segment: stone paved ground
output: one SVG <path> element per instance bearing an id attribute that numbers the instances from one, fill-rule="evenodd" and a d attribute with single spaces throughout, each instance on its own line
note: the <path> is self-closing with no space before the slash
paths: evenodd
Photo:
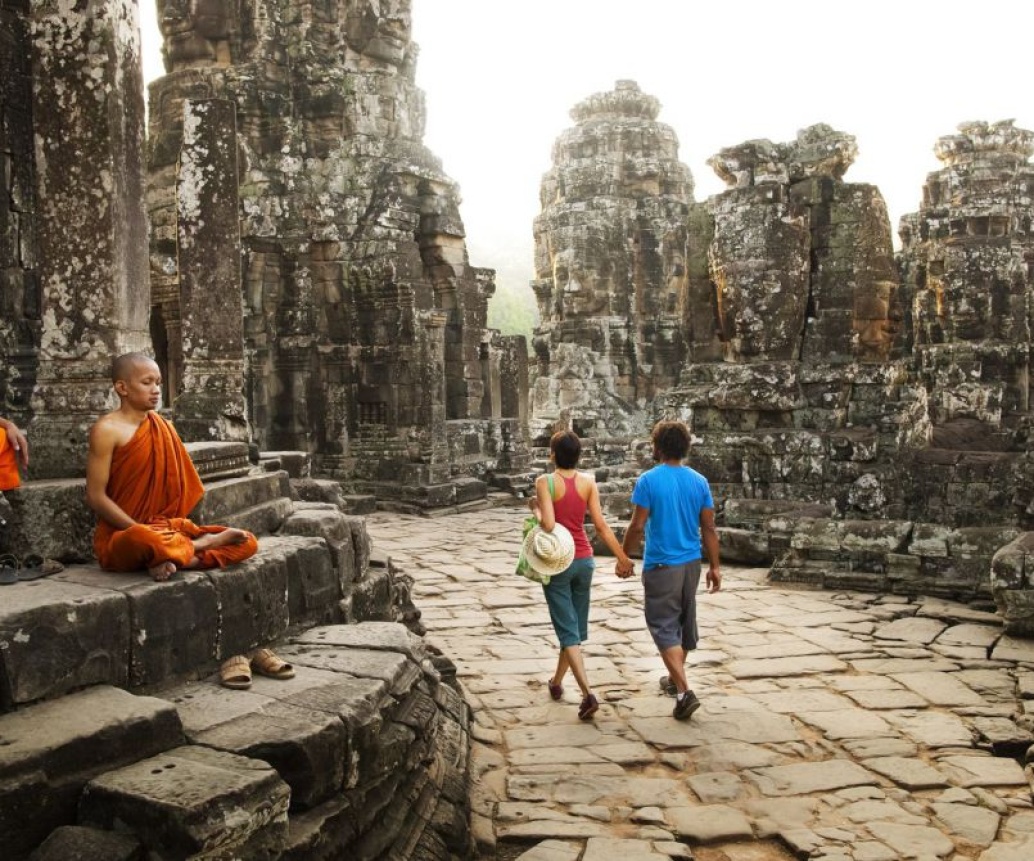
<path id="1" fill-rule="evenodd" d="M 367 521 L 376 546 L 415 579 L 414 594 L 432 643 L 453 659 L 475 715 L 473 825 L 484 857 L 528 861 L 644 861 L 669 857 L 735 861 L 805 858 L 862 861 L 935 858 L 1022 861 L 1034 860 L 1033 772 L 1020 764 L 1034 739 L 1027 728 L 1034 723 L 1034 642 L 1003 638 L 997 617 L 939 600 L 769 589 L 763 570 L 726 568 L 724 590 L 699 600 L 702 644 L 690 659 L 690 679 L 703 704 L 689 723 L 676 722 L 657 682 L 663 670 L 643 625 L 640 582 L 615 578 L 612 559 L 599 560 L 586 656 L 592 683 L 603 704 L 592 724 L 577 720 L 578 689 L 570 679 L 563 702 L 550 701 L 545 685 L 555 661 L 555 642 L 539 586 L 513 575 L 522 511 L 515 507 L 427 519 L 378 512 Z"/>

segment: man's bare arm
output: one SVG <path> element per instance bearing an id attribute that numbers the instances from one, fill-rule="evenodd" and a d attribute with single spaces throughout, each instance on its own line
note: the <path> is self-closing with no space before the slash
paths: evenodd
<path id="1" fill-rule="evenodd" d="M 103 520 L 117 529 L 124 529 L 135 525 L 135 521 L 118 506 L 108 495 L 106 490 L 110 474 L 112 459 L 118 438 L 117 432 L 102 419 L 92 427 L 90 434 L 87 467 L 86 498 L 91 509 Z"/>
<path id="2" fill-rule="evenodd" d="M 719 553 L 719 541 L 715 523 L 715 514 L 713 509 L 702 509 L 700 516 L 700 528 L 702 544 L 709 563 L 709 569 L 706 576 L 706 581 L 709 592 L 715 592 L 720 590 L 721 586 L 720 560 Z"/>

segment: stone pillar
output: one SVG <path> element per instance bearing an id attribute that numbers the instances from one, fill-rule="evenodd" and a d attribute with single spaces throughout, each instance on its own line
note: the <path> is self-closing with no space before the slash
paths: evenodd
<path id="1" fill-rule="evenodd" d="M 178 253 L 182 331 L 182 369 L 177 376 L 181 383 L 173 402 L 178 431 L 185 440 L 249 441 L 250 435 L 244 389 L 243 309 L 241 279 L 241 253 L 238 212 L 237 155 L 235 104 L 230 100 L 184 101 L 183 140 L 176 181 Z"/>
<path id="2" fill-rule="evenodd" d="M 500 397 L 501 415 L 505 418 L 517 418 L 521 427 L 526 426 L 529 415 L 529 396 L 528 381 L 529 373 L 527 339 L 522 336 L 504 336 L 497 339 L 501 355 L 500 360 Z"/>
<path id="3" fill-rule="evenodd" d="M 46 0 L 32 0 L 33 114 L 36 139 L 39 261 L 43 315 L 38 374 L 31 401 L 34 417 L 29 428 L 33 443 L 32 473 L 36 478 L 81 474 L 85 461 L 88 430 L 96 417 L 114 404 L 109 374 L 111 357 L 127 351 L 149 351 L 148 318 L 149 306 L 147 228 L 143 191 L 143 102 L 137 10 L 134 0 L 94 0 L 72 5 Z"/>

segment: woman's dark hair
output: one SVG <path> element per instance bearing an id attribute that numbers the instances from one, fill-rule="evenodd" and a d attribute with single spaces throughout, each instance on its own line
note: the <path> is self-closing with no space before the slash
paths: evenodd
<path id="1" fill-rule="evenodd" d="M 576 467 L 581 453 L 581 443 L 579 437 L 571 431 L 558 431 L 550 438 L 550 450 L 554 455 L 556 466 L 565 469 L 572 469 Z"/>
<path id="2" fill-rule="evenodd" d="M 691 441 L 690 433 L 686 425 L 680 421 L 661 421 L 656 424 L 652 433 L 652 441 L 659 460 L 666 461 L 675 460 L 682 461 L 689 452 Z"/>

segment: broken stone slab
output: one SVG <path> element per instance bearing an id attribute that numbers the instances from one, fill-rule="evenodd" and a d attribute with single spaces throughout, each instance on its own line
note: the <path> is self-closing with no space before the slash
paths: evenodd
<path id="1" fill-rule="evenodd" d="M 69 825 L 57 828 L 47 838 L 30 856 L 30 861 L 140 861 L 142 850 L 140 842 L 132 835 L 86 827 Z"/>
<path id="2" fill-rule="evenodd" d="M 200 855 L 212 858 L 276 859 L 284 847 L 287 833 L 290 789 L 270 766 L 261 761 L 199 746 L 183 746 L 101 775 L 86 785 L 79 805 L 82 824 L 111 829 L 118 823 L 119 830 L 134 834 L 146 848 L 150 858 L 168 861 Z"/>
<path id="3" fill-rule="evenodd" d="M 788 796 L 807 795 L 814 792 L 833 791 L 853 786 L 878 785 L 878 778 L 860 765 L 848 760 L 827 760 L 747 770 L 746 777 L 756 784 L 761 793 L 767 796 Z"/>
<path id="4" fill-rule="evenodd" d="M 284 702 L 273 701 L 255 710 L 203 728 L 187 728 L 188 739 L 193 743 L 265 761 L 274 768 L 291 790 L 291 807 L 299 809 L 309 809 L 329 799 L 342 786 L 347 758 L 347 729 L 338 716 Z M 223 698 L 231 698 L 240 692 L 219 688 Z"/>
<path id="5" fill-rule="evenodd" d="M 986 847 L 993 843 L 997 834 L 1001 817 L 993 811 L 977 805 L 968 804 L 933 802 L 930 809 L 947 832 L 977 846 Z"/>
<path id="6" fill-rule="evenodd" d="M 738 741 L 756 744 L 776 744 L 798 741 L 801 737 L 792 720 L 785 715 L 773 714 L 760 709 L 756 711 L 729 711 L 713 715 L 707 714 L 705 706 L 695 713 L 691 721 L 679 722 L 673 721 L 669 715 L 662 717 L 632 718 L 628 724 L 649 744 L 663 748 L 695 747 L 720 741 Z"/>
<path id="7" fill-rule="evenodd" d="M 955 755 L 945 757 L 939 761 L 939 765 L 954 785 L 962 787 L 1017 786 L 1026 786 L 1028 782 L 1022 766 L 1014 760 L 1000 757 Z"/>
<path id="8" fill-rule="evenodd" d="M 947 626 L 946 623 L 930 618 L 903 617 L 880 625 L 874 630 L 873 635 L 876 639 L 899 641 L 924 645 L 928 645 L 938 638 Z"/>
<path id="9" fill-rule="evenodd" d="M 887 720 L 894 725 L 916 744 L 929 749 L 958 747 L 967 748 L 972 744 L 972 735 L 967 726 L 962 720 L 953 714 L 942 712 L 923 711 L 917 712 L 891 712 L 885 714 Z"/>
<path id="10" fill-rule="evenodd" d="M 948 786 L 948 780 L 939 770 L 923 761 L 914 757 L 884 756 L 865 759 L 863 764 L 866 768 L 884 776 L 906 789 L 913 790 Z"/>
<path id="11" fill-rule="evenodd" d="M 991 656 L 993 660 L 1014 662 L 1034 665 L 1034 639 L 1019 638 L 1008 634 L 1000 638 L 991 651 Z"/>
<path id="12" fill-rule="evenodd" d="M 182 744 L 184 735 L 177 713 L 169 703 L 148 697 L 137 697 L 116 687 L 100 686 L 25 708 L 0 717 L 0 827 L 5 851 L 19 858 L 36 846 L 57 826 L 75 824 L 78 795 L 86 782 L 103 770 L 123 765 Z"/>
<path id="13" fill-rule="evenodd" d="M 933 705 L 949 707 L 980 705 L 984 702 L 983 698 L 956 677 L 949 673 L 924 672 L 893 673 L 892 678 L 922 697 Z"/>
<path id="14" fill-rule="evenodd" d="M 684 807 L 673 806 L 665 808 L 665 817 L 679 837 L 686 839 L 692 844 L 708 844 L 723 841 L 732 841 L 752 838 L 754 833 L 749 819 L 740 811 L 734 808 L 718 804 L 709 804 L 700 806 Z"/>
<path id="15" fill-rule="evenodd" d="M 130 617 L 128 600 L 124 594 L 109 589 L 93 588 L 54 577 L 5 586 L 0 611 L 0 711 L 9 709 L 14 704 L 23 704 L 58 695 L 80 687 L 97 684 L 127 685 L 130 650 Z"/>
<path id="16" fill-rule="evenodd" d="M 673 856 L 668 852 L 657 848 L 654 841 L 609 837 L 591 837 L 586 841 L 585 852 L 580 861 L 612 861 L 619 858 L 623 861 L 667 861 Z M 521 859 L 527 859 L 529 854 L 525 852 Z"/>
<path id="17" fill-rule="evenodd" d="M 898 857 L 905 858 L 946 857 L 955 852 L 955 844 L 939 830 L 925 825 L 908 825 L 880 821 L 869 823 L 867 826 L 872 835 L 898 853 Z"/>
<path id="18" fill-rule="evenodd" d="M 833 711 L 801 711 L 797 716 L 803 721 L 819 729 L 827 739 L 836 740 L 867 738 L 881 738 L 891 735 L 892 728 L 877 714 L 870 713 L 862 709 L 851 707 Z"/>

